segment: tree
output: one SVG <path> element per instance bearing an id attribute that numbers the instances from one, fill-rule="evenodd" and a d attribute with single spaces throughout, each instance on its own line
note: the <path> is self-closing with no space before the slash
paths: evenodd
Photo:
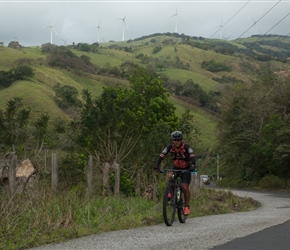
<path id="1" fill-rule="evenodd" d="M 21 108 L 22 106 L 22 100 L 18 98 L 14 98 L 7 102 L 6 107 L 4 111 L 0 110 L 0 131 L 1 151 L 5 153 L 8 151 L 14 151 L 15 148 L 23 148 L 25 143 L 27 139 L 27 128 L 30 115 L 30 109 L 25 108 Z"/>
<path id="2" fill-rule="evenodd" d="M 18 41 L 11 41 L 10 43 L 9 41 L 8 47 L 15 49 L 21 49 L 22 47 L 19 43 Z"/>
<path id="3" fill-rule="evenodd" d="M 220 149 L 223 153 L 223 163 L 226 173 L 245 180 L 258 180 L 267 175 L 272 174 L 283 178 L 290 177 L 289 163 L 287 161 L 290 157 L 289 152 L 290 144 L 286 141 L 289 135 L 288 130 L 288 117 L 290 112 L 290 108 L 289 104 L 290 96 L 289 88 L 286 80 L 281 80 L 274 76 L 271 71 L 266 70 L 260 79 L 251 86 L 247 87 L 232 88 L 231 96 L 227 95 L 229 102 L 223 105 L 222 119 L 219 124 L 219 137 Z"/>
<path id="4" fill-rule="evenodd" d="M 157 75 L 148 72 L 143 69 L 137 69 L 130 78 L 130 89 L 115 88 L 109 87 L 104 88 L 101 96 L 93 99 L 91 95 L 87 90 L 83 91 L 83 95 L 84 105 L 82 110 L 81 119 L 74 122 L 74 128 L 80 128 L 75 141 L 88 153 L 94 155 L 101 168 L 104 179 L 104 195 L 110 194 L 110 187 L 108 175 L 108 170 L 121 163 L 130 156 L 131 152 L 139 145 L 143 145 L 142 140 L 148 136 L 155 128 L 159 123 L 165 123 L 172 128 L 177 126 L 178 122 L 178 118 L 174 113 L 174 106 L 168 99 L 168 94 L 164 88 L 163 83 Z"/>
<path id="5" fill-rule="evenodd" d="M 27 78 L 32 77 L 34 75 L 33 70 L 30 66 L 25 65 L 22 65 L 18 66 L 11 70 L 11 71 L 14 75 L 15 79 L 19 80 L 23 80 Z"/>
<path id="6" fill-rule="evenodd" d="M 60 84 L 58 84 L 54 87 L 55 91 L 55 99 L 58 105 L 61 109 L 67 109 L 70 107 L 81 107 L 81 102 L 78 97 L 79 95 L 79 94 L 76 88 L 69 85 L 60 86 Z"/>

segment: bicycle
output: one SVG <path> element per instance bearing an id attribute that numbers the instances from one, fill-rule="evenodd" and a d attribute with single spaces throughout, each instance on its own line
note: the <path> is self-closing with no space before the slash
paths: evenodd
<path id="1" fill-rule="evenodd" d="M 175 214 L 177 209 L 178 218 L 180 223 L 185 223 L 187 217 L 188 216 L 183 213 L 185 205 L 185 199 L 184 194 L 181 187 L 181 174 L 190 171 L 188 170 L 165 169 L 164 169 L 159 171 L 161 172 L 160 173 L 168 172 L 172 172 L 172 176 L 171 180 L 169 180 L 167 184 L 164 192 L 163 203 L 163 217 L 164 221 L 167 226 L 171 226 L 173 223 L 175 219 Z M 170 199 L 168 196 L 169 192 L 170 194 L 171 192 L 172 196 Z"/>

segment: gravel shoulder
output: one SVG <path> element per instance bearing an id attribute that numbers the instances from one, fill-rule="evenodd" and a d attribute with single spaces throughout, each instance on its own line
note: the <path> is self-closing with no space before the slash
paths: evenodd
<path id="1" fill-rule="evenodd" d="M 170 228 L 163 224 L 126 230 L 115 231 L 111 232 L 93 235 L 68 241 L 63 243 L 46 245 L 38 248 L 33 248 L 34 250 L 57 249 L 61 250 L 66 249 L 100 249 L 104 250 L 137 249 L 172 249 L 176 248 L 181 249 L 195 249 L 202 250 L 209 249 L 215 246 L 223 244 L 237 238 L 243 237 L 275 225 L 282 224 L 290 219 L 290 194 L 280 194 L 261 192 L 231 190 L 233 193 L 241 197 L 251 197 L 262 205 L 255 210 L 248 212 L 241 212 L 226 214 L 198 217 L 187 220 L 185 224 L 180 224 L 177 219 Z"/>

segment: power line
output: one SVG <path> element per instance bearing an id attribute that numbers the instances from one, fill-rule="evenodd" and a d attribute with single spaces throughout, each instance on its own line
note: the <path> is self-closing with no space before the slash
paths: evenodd
<path id="1" fill-rule="evenodd" d="M 234 42 L 240 38 L 249 30 L 257 23 L 263 18 L 278 5 L 281 1 L 282 0 L 280 0 L 275 4 L 266 12 L 262 15 L 263 16 L 259 18 L 258 21 L 257 21 L 252 25 L 244 32 L 237 38 L 234 41 Z M 243 7 L 226 22 L 227 23 L 242 9 L 251 1 L 249 0 Z M 290 14 L 290 13 L 288 14 L 282 19 L 271 28 L 268 32 L 271 30 L 277 25 Z M 204 80 L 209 79 L 209 76 L 204 79 Z M 259 40 L 255 41 L 252 45 L 256 42 L 258 41 Z M 230 63 L 233 59 L 229 61 Z M 192 73 L 189 75 L 190 76 Z M 267 34 L 266 32 L 265 34 Z M 218 55 L 217 56 L 218 58 Z"/>
<path id="2" fill-rule="evenodd" d="M 221 29 L 219 29 L 211 36 L 209 37 L 211 38 L 218 32 L 228 23 L 243 9 L 251 0 L 247 1 L 249 2 L 245 2 L 247 3 L 243 5 L 232 17 L 225 22 L 225 24 L 222 24 L 220 28 Z"/>
<path id="3" fill-rule="evenodd" d="M 274 8 L 282 1 L 280 0 L 276 3 L 276 4 L 269 9 L 265 14 L 264 12 L 264 15 L 258 19 L 259 20 L 253 23 L 255 24 L 253 24 L 244 32 L 237 38 L 233 41 L 235 41 L 240 38 L 248 31 L 257 23 L 263 18 Z"/>

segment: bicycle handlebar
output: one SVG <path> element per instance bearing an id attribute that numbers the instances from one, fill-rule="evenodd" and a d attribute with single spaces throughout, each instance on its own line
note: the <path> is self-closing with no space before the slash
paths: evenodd
<path id="1" fill-rule="evenodd" d="M 192 172 L 188 169 L 184 170 L 185 169 L 161 169 L 160 168 L 159 173 L 170 172 L 179 172 L 183 173 Z"/>

